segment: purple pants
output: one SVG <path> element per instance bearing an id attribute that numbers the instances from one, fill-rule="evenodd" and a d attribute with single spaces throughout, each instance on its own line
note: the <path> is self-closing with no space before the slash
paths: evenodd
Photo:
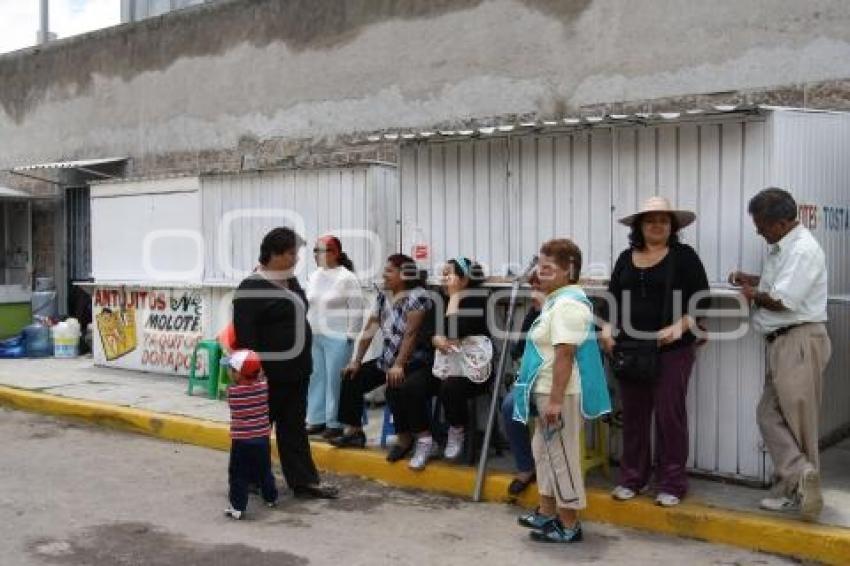
<path id="1" fill-rule="evenodd" d="M 653 411 L 655 416 L 657 463 L 656 486 L 659 493 L 666 493 L 681 498 L 687 493 L 686 465 L 689 447 L 688 422 L 686 400 L 689 380 L 695 357 L 694 346 L 687 346 L 668 351 L 662 352 L 660 360 L 661 371 L 658 380 L 653 383 L 635 383 L 620 381 L 620 387 L 623 415 L 623 446 L 620 473 L 620 484 L 637 492 L 649 483 L 652 464 L 651 451 L 651 428 Z"/>

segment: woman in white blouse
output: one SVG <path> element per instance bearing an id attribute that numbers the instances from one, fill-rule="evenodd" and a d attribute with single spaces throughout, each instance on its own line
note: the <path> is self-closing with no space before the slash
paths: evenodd
<path id="1" fill-rule="evenodd" d="M 332 235 L 319 238 L 313 251 L 318 268 L 308 279 L 307 296 L 309 302 L 308 319 L 313 331 L 313 372 L 310 379 L 308 395 L 307 426 L 308 434 L 319 434 L 328 439 L 338 437 L 343 431 L 337 419 L 341 381 L 341 372 L 351 357 L 353 343 L 361 327 L 363 302 L 359 281 L 353 272 L 353 264 L 342 248 L 340 240 Z"/>

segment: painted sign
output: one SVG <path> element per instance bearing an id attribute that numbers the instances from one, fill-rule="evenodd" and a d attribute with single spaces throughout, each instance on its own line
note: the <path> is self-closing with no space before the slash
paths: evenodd
<path id="1" fill-rule="evenodd" d="M 93 296 L 94 340 L 95 362 L 100 365 L 179 375 L 189 375 L 192 351 L 203 336 L 204 302 L 200 291 L 181 289 L 128 289 L 101 287 L 95 289 Z M 205 360 L 199 359 L 199 370 L 204 371 Z"/>
<path id="2" fill-rule="evenodd" d="M 811 230 L 815 230 L 822 227 L 827 231 L 835 232 L 838 231 L 850 231 L 850 207 L 844 206 L 831 206 L 827 205 L 821 206 L 813 204 L 798 204 L 798 217 L 802 225 Z"/>

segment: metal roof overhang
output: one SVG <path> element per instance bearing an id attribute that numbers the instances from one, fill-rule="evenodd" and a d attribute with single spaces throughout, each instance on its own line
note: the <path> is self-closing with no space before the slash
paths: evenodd
<path id="1" fill-rule="evenodd" d="M 4 186 L 0 186 L 0 200 L 31 200 L 36 197 L 26 192 Z"/>
<path id="2" fill-rule="evenodd" d="M 109 179 L 123 176 L 115 173 L 114 169 L 119 165 L 123 165 L 129 157 L 109 157 L 105 158 L 52 162 L 15 167 L 9 170 L 10 173 L 38 180 L 60 185 L 65 183 L 58 178 L 64 173 L 74 171 L 88 178 Z M 57 178 L 51 178 L 34 174 L 42 171 L 57 174 Z"/>

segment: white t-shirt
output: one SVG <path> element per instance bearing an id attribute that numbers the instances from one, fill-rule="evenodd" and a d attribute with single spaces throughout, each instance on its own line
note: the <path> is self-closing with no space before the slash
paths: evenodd
<path id="1" fill-rule="evenodd" d="M 563 344 L 578 345 L 585 341 L 593 313 L 586 304 L 568 297 L 561 297 L 549 308 L 543 311 L 531 331 L 531 338 L 543 359 L 534 388 L 534 394 L 550 394 L 553 383 L 553 375 L 555 356 L 555 346 Z M 581 386 L 578 365 L 574 359 L 572 373 L 565 392 L 566 395 L 580 394 Z"/>
<path id="2" fill-rule="evenodd" d="M 352 272 L 341 266 L 330 269 L 320 267 L 310 275 L 307 285 L 306 294 L 309 303 L 308 320 L 314 333 L 328 336 L 354 338 L 359 334 L 362 324 L 364 303 L 359 281 Z"/>
<path id="3" fill-rule="evenodd" d="M 823 322 L 827 320 L 827 273 L 824 253 L 819 244 L 805 227 L 798 225 L 775 244 L 771 246 L 769 254 L 765 260 L 758 289 L 769 294 L 773 299 L 781 301 L 788 311 L 773 311 L 763 308 L 754 309 L 752 320 L 753 325 L 757 331 L 767 334 L 781 328 L 808 322 Z"/>

